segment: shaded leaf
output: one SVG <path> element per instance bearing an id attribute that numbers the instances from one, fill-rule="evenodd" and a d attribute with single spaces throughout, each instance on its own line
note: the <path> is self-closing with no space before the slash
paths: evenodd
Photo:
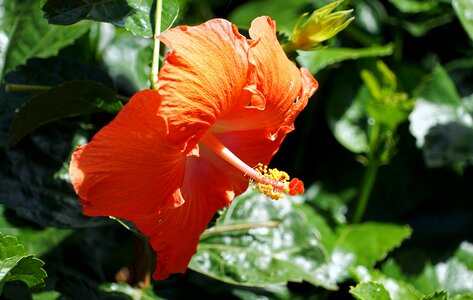
<path id="1" fill-rule="evenodd" d="M 298 282 L 303 280 L 330 289 L 335 289 L 337 285 L 327 276 L 325 268 L 318 269 L 328 259 L 324 248 L 320 243 L 320 232 L 309 222 L 311 210 L 305 209 L 303 204 L 293 205 L 293 199 L 286 199 L 275 202 L 254 191 L 250 191 L 233 200 L 232 204 L 219 218 L 214 228 L 204 233 L 198 246 L 198 251 L 190 263 L 190 267 L 194 270 L 220 280 L 234 284 L 252 286 L 263 286 L 273 284 L 282 284 L 292 281 Z"/>
<path id="2" fill-rule="evenodd" d="M 42 17 L 42 13 L 38 6 L 38 1 L 34 0 L 17 1 L 15 0 L 5 0 L 0 8 L 0 41 L 0 80 L 10 71 L 16 66 L 23 64 L 30 58 L 35 57 L 45 58 L 57 54 L 60 49 L 73 43 L 79 37 L 86 33 L 90 27 L 90 23 L 82 22 L 73 26 L 61 26 L 49 25 L 47 21 Z"/>
<path id="3" fill-rule="evenodd" d="M 40 126 L 60 119 L 103 111 L 107 111 L 113 113 L 117 113 L 122 106 L 121 102 L 118 100 L 114 91 L 97 82 L 88 80 L 76 80 L 69 81 L 49 89 L 30 98 L 19 110 L 11 126 L 11 140 L 10 144 L 14 145 L 25 136 Z"/>
<path id="4" fill-rule="evenodd" d="M 82 215 L 82 208 L 70 183 L 68 177 L 63 177 L 59 175 L 69 160 L 71 151 L 84 137 L 76 134 L 80 127 L 77 121 L 68 120 L 67 122 L 49 124 L 38 129 L 31 135 L 23 139 L 20 143 L 10 150 L 1 150 L 0 155 L 0 163 L 2 167 L 0 171 L 0 202 L 15 210 L 18 215 L 42 226 L 49 226 L 63 228 L 77 228 L 103 225 L 110 221 L 106 218 L 91 218 Z"/>
<path id="5" fill-rule="evenodd" d="M 72 230 L 62 229 L 58 229 L 50 227 L 44 228 L 38 228 L 34 226 L 18 225 L 17 224 L 22 222 L 13 216 L 6 216 L 7 211 L 4 205 L 0 205 L 0 232 L 6 235 L 10 235 L 15 236 L 24 247 L 26 252 L 37 256 L 41 256 L 50 251 L 72 233 Z M 8 221 L 13 218 L 13 222 Z"/>
<path id="6" fill-rule="evenodd" d="M 452 5 L 456 14 L 465 30 L 470 38 L 471 39 L 473 40 L 473 1 L 469 0 L 452 0 Z"/>
<path id="7" fill-rule="evenodd" d="M 97 68 L 90 65 L 56 57 L 57 58 L 39 59 L 32 59 L 28 61 L 26 65 L 19 66 L 15 71 L 9 73 L 5 79 L 8 84 L 51 86 L 59 85 L 67 81 L 79 80 L 92 80 L 96 82 L 91 85 L 99 86 L 99 90 L 109 91 L 108 89 L 99 85 L 102 84 L 107 87 L 113 87 L 113 83 L 107 74 Z M 37 96 L 38 92 L 6 92 L 3 86 L 0 89 L 0 146 L 7 146 L 11 141 L 11 134 L 10 132 L 11 126 L 21 108 L 31 99 Z M 41 119 L 42 115 L 36 115 L 35 118 Z"/>
<path id="8" fill-rule="evenodd" d="M 7 282 L 19 280 L 23 281 L 29 288 L 34 288 L 44 286 L 44 278 L 47 276 L 46 272 L 41 268 L 45 263 L 31 255 L 28 255 L 24 249 L 23 245 L 19 244 L 16 238 L 12 236 L 5 236 L 0 232 L 0 266 L 2 271 L 0 274 L 0 294 L 5 283 Z"/>
<path id="9" fill-rule="evenodd" d="M 361 282 L 354 287 L 350 287 L 349 291 L 356 299 L 361 300 L 391 300 L 390 296 L 382 284 L 374 282 Z"/>
<path id="10" fill-rule="evenodd" d="M 393 44 L 389 44 L 382 46 L 375 46 L 364 48 L 339 48 L 333 47 L 320 49 L 315 51 L 299 51 L 298 54 L 297 60 L 301 65 L 309 70 L 313 74 L 315 74 L 326 67 L 345 60 L 353 60 L 368 57 L 378 57 L 391 55 L 393 51 Z"/>

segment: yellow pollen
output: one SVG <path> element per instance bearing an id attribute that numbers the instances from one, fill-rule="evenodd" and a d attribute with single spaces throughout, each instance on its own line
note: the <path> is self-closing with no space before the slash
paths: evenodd
<path id="1" fill-rule="evenodd" d="M 254 169 L 260 176 L 258 183 L 253 180 L 250 181 L 252 188 L 257 190 L 261 193 L 265 195 L 274 200 L 277 200 L 284 197 L 284 193 L 288 193 L 288 182 L 290 178 L 286 172 L 275 169 L 270 169 L 265 165 L 259 163 Z"/>

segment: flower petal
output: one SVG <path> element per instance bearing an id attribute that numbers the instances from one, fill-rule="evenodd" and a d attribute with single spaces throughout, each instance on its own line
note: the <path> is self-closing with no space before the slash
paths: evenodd
<path id="1" fill-rule="evenodd" d="M 248 182 L 239 172 L 202 145 L 200 149 L 200 157 L 188 157 L 186 163 L 186 175 L 180 192 L 186 201 L 182 206 L 172 209 L 164 209 L 150 216 L 137 218 L 134 222 L 138 229 L 148 237 L 153 248 L 157 254 L 157 261 L 156 270 L 153 276 L 155 280 L 165 279 L 172 273 L 183 273 L 196 250 L 200 235 L 206 228 L 209 222 L 219 209 L 228 205 L 235 195 L 239 194 L 246 190 Z M 233 171 L 235 176 L 229 176 Z"/>
<path id="2" fill-rule="evenodd" d="M 246 38 L 239 34 L 237 28 L 228 21 L 221 19 L 214 19 L 200 25 L 191 27 L 185 26 L 180 26 L 162 33 L 158 38 L 172 49 L 167 55 L 165 62 L 159 74 L 159 92 L 162 97 L 161 115 L 166 116 L 169 127 L 169 139 L 189 151 L 204 132 L 222 115 L 228 112 L 229 110 L 239 98 L 246 81 L 248 69 L 247 51 L 249 47 L 249 43 Z"/>
<path id="3" fill-rule="evenodd" d="M 275 139 L 280 129 L 284 127 L 286 133 L 292 130 L 295 118 L 306 105 L 308 100 L 316 90 L 317 82 L 309 72 L 303 68 L 299 69 L 287 57 L 277 40 L 274 21 L 267 17 L 259 17 L 253 21 L 250 30 L 250 35 L 256 41 L 249 51 L 249 61 L 254 65 L 245 88 L 246 94 L 241 95 L 250 98 L 248 106 L 235 106 L 231 112 L 220 119 L 211 129 L 215 132 L 221 132 L 229 130 L 245 130 L 266 129 L 266 138 Z"/>
<path id="4" fill-rule="evenodd" d="M 147 214 L 164 206 L 176 207 L 182 204 L 182 198 L 172 198 L 173 193 L 180 187 L 184 177 L 184 170 L 185 156 L 177 146 L 167 141 L 166 136 L 167 129 L 164 120 L 156 115 L 160 104 L 160 98 L 156 91 L 147 90 L 135 94 L 111 123 L 100 130 L 94 137 L 90 143 L 78 148 L 72 156 L 69 173 L 74 187 L 79 196 L 84 207 L 84 213 L 88 215 L 103 216 L 111 215 L 130 220 L 138 214 Z"/>

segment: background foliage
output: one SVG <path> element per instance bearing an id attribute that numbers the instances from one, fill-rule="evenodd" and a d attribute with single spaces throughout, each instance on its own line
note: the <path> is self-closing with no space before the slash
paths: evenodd
<path id="1" fill-rule="evenodd" d="M 153 0 L 76 1 L 36 0 L 0 0 L 0 233 L 0 296 L 5 299 L 183 299 L 193 297 L 236 299 L 425 299 L 473 299 L 473 192 L 473 2 L 469 0 L 344 0 L 337 9 L 353 9 L 354 22 L 315 51 L 298 51 L 295 61 L 310 70 L 319 82 L 320 88 L 296 121 L 296 130 L 289 135 L 271 165 L 296 175 L 306 183 L 307 191 L 303 196 L 273 201 L 250 191 L 236 199 L 230 207 L 221 211 L 204 235 L 186 274 L 173 276 L 143 289 L 116 282 L 115 273 L 133 262 L 133 247 L 140 238 L 113 219 L 84 217 L 67 177 L 67 166 L 74 147 L 85 142 L 113 118 L 132 93 L 149 87 L 155 4 Z M 180 24 L 194 25 L 216 17 L 229 19 L 244 32 L 254 17 L 267 14 L 276 20 L 282 43 L 290 37 L 292 27 L 302 13 L 310 12 L 330 2 L 319 0 L 257 0 L 243 1 L 191 0 L 164 0 L 161 29 Z"/>

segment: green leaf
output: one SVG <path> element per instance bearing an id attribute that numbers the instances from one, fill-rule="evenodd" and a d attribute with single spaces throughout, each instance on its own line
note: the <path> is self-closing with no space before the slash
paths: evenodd
<path id="1" fill-rule="evenodd" d="M 463 27 L 467 33 L 469 37 L 473 40 L 473 18 L 472 14 L 473 8 L 473 1 L 471 0 L 453 0 L 452 3 L 453 8 Z"/>
<path id="2" fill-rule="evenodd" d="M 240 5 L 231 12 L 228 19 L 239 28 L 248 29 L 253 19 L 261 15 L 265 15 L 270 17 L 277 22 L 277 31 L 289 35 L 293 26 L 302 13 L 307 11 L 301 11 L 307 1 L 301 0 L 288 1 L 282 0 L 256 0 L 254 1 L 248 1 Z"/>
<path id="3" fill-rule="evenodd" d="M 461 262 L 471 271 L 473 271 L 473 244 L 465 241 L 460 244 L 460 245 L 458 249 L 457 249 L 455 253 L 455 257 Z"/>
<path id="4" fill-rule="evenodd" d="M 122 90 L 131 95 L 140 90 L 146 89 L 150 87 L 149 79 L 150 69 L 150 64 L 152 59 L 151 40 L 135 36 L 128 32 L 125 32 L 115 37 L 104 49 L 103 56 L 103 60 L 111 77 L 113 78 L 117 85 L 117 90 Z"/>
<path id="5" fill-rule="evenodd" d="M 431 294 L 425 296 L 420 300 L 447 300 L 449 299 L 449 295 L 448 292 L 444 291 L 436 291 Z"/>
<path id="6" fill-rule="evenodd" d="M 467 293 L 473 293 L 473 271 L 467 269 L 467 267 L 456 258 L 451 258 L 446 261 L 439 263 L 435 266 L 427 265 L 420 276 L 416 278 L 412 281 L 413 285 L 417 287 L 420 291 L 427 292 L 437 289 L 442 289 L 447 291 L 453 295 Z"/>
<path id="7" fill-rule="evenodd" d="M 10 235 L 15 236 L 24 247 L 27 253 L 33 254 L 36 256 L 41 256 L 50 251 L 72 233 L 71 230 L 48 227 L 44 228 L 38 228 L 35 226 L 23 226 L 19 225 L 23 220 L 19 218 L 14 218 L 9 214 L 7 219 L 7 211 L 4 205 L 0 205 L 0 232 L 6 235 Z"/>
<path id="8" fill-rule="evenodd" d="M 381 273 L 377 270 L 368 270 L 368 268 L 362 266 L 358 266 L 351 272 L 356 281 L 361 282 L 374 282 L 382 284 L 392 300 L 419 300 L 422 294 L 418 291 L 410 284 L 401 280 L 397 279 L 390 278 Z"/>
<path id="9" fill-rule="evenodd" d="M 306 209 L 304 204 L 293 205 L 295 198 L 281 200 L 277 202 L 270 200 L 265 196 L 254 191 L 250 191 L 233 200 L 232 204 L 218 219 L 214 227 L 204 233 L 198 246 L 198 252 L 192 259 L 189 267 L 196 271 L 225 282 L 239 285 L 254 286 L 264 286 L 274 284 L 284 284 L 290 281 L 299 282 L 303 280 L 328 289 L 335 289 L 336 285 L 326 273 L 326 268 L 320 268 L 327 260 L 327 254 L 324 248 L 320 243 L 320 233 L 308 220 L 313 219 L 311 209 Z"/>
<path id="10" fill-rule="evenodd" d="M 65 1 L 61 0 L 45 0 L 42 6 L 46 17 L 50 23 L 65 25 L 76 23 L 85 19 L 104 22 L 109 22 L 117 26 L 122 26 L 133 34 L 149 38 L 153 36 L 154 26 L 154 16 L 155 0 L 118 0 L 114 1 L 104 0 L 69 0 Z M 176 0 L 163 0 L 163 6 L 161 20 L 161 27 L 162 31 L 172 26 L 178 15 L 179 11 L 179 6 Z"/>
<path id="11" fill-rule="evenodd" d="M 80 228 L 94 226 L 101 226 L 112 222 L 107 218 L 95 218 L 87 217 L 82 214 L 82 208 L 67 176 L 59 176 L 70 160 L 71 151 L 79 141 L 85 140 L 84 133 L 80 128 L 78 120 L 67 120 L 67 122 L 58 122 L 40 127 L 31 135 L 23 139 L 20 143 L 10 150 L 0 150 L 0 185 L 1 203 L 14 210 L 19 216 L 42 226 L 48 226 L 62 228 Z"/>
<path id="12" fill-rule="evenodd" d="M 30 59 L 26 65 L 17 67 L 16 71 L 8 73 L 4 81 L 10 84 L 50 86 L 59 85 L 67 81 L 80 80 L 92 80 L 96 82 L 95 85 L 102 84 L 108 87 L 113 87 L 113 83 L 106 73 L 97 68 L 90 65 L 56 57 L 45 59 Z M 36 96 L 37 92 L 5 92 L 4 87 L 0 87 L 0 146 L 5 146 L 11 143 L 11 126 L 21 108 L 32 98 Z M 40 119 L 41 116 L 34 116 Z M 109 108 L 105 105 L 104 108 Z"/>
<path id="13" fill-rule="evenodd" d="M 349 291 L 356 299 L 361 300 L 391 300 L 389 294 L 386 290 L 382 284 L 374 282 L 361 282 L 354 287 L 352 286 Z"/>
<path id="14" fill-rule="evenodd" d="M 389 0 L 392 4 L 396 6 L 396 8 L 405 13 L 414 13 L 427 12 L 433 9 L 437 8 L 438 2 L 438 0 L 425 0 L 421 1 L 413 0 Z"/>
<path id="15" fill-rule="evenodd" d="M 398 225 L 382 223 L 372 223 L 368 223 L 348 225 L 340 229 L 331 254 L 331 263 L 330 267 L 334 270 L 335 275 L 339 280 L 347 277 L 350 267 L 360 266 L 373 267 L 375 263 L 385 258 L 389 252 L 400 245 L 402 241 L 410 237 L 411 233 L 410 227 Z"/>
<path id="16" fill-rule="evenodd" d="M 326 67 L 345 60 L 354 60 L 367 57 L 376 57 L 392 55 L 394 47 L 393 44 L 389 44 L 382 46 L 375 46 L 364 48 L 337 48 L 333 47 L 320 49 L 315 51 L 299 51 L 298 54 L 297 60 L 301 65 L 309 70 L 313 74 L 315 74 Z"/>
<path id="17" fill-rule="evenodd" d="M 25 136 L 40 126 L 58 120 L 75 116 L 84 115 L 101 111 L 106 111 L 114 113 L 118 112 L 122 106 L 121 102 L 118 100 L 114 91 L 97 82 L 88 80 L 75 80 L 66 82 L 34 96 L 27 101 L 17 114 L 11 126 L 11 145 L 15 145 L 19 141 Z"/>
<path id="18" fill-rule="evenodd" d="M 2 271 L 0 274 L 0 294 L 6 282 L 19 280 L 24 282 L 29 288 L 36 288 L 45 286 L 44 279 L 47 275 L 45 271 L 41 268 L 45 263 L 31 255 L 28 255 L 24 249 L 23 245 L 19 244 L 16 238 L 12 236 L 5 236 L 0 232 L 0 266 Z"/>
<path id="19" fill-rule="evenodd" d="M 80 0 L 76 1 L 72 0 L 42 0 L 41 7 L 45 13 L 44 17 L 52 24 L 69 25 L 77 22 L 83 19 L 88 19 L 103 22 L 112 22 L 121 20 L 132 13 L 133 8 L 128 5 L 128 0 L 116 0 L 112 1 L 106 0 Z"/>
<path id="20" fill-rule="evenodd" d="M 24 64 L 29 58 L 36 57 L 45 58 L 57 54 L 60 49 L 71 44 L 78 38 L 84 34 L 89 30 L 91 24 L 86 22 L 82 22 L 73 26 L 61 26 L 49 25 L 47 21 L 42 17 L 42 13 L 38 6 L 38 2 L 35 0 L 18 1 L 14 0 L 5 0 L 0 7 L 0 35 L 1 39 L 0 48 L 0 80 L 3 79 L 4 75 L 19 65 Z"/>
<path id="21" fill-rule="evenodd" d="M 125 283 L 105 283 L 100 286 L 100 290 L 110 293 L 119 294 L 123 294 L 129 297 L 134 300 L 158 300 L 165 299 L 158 296 L 154 293 L 152 288 L 144 288 L 146 289 L 135 288 Z"/>
<path id="22" fill-rule="evenodd" d="M 422 149 L 426 163 L 429 167 L 454 166 L 462 168 L 464 165 L 473 163 L 473 142 L 471 142 L 473 137 L 473 109 L 472 105 L 473 101 L 473 95 L 467 98 L 461 99 L 452 80 L 441 66 L 437 66 L 429 77 L 420 85 L 415 94 L 417 98 L 415 106 L 409 117 L 410 123 L 410 131 L 415 138 L 417 146 Z"/>
<path id="23" fill-rule="evenodd" d="M 341 94 L 346 92 L 341 89 L 337 91 L 334 91 L 335 95 L 332 99 L 336 100 L 329 103 L 327 107 L 327 116 L 334 135 L 338 142 L 351 151 L 355 153 L 366 153 L 369 151 L 368 136 L 368 118 L 365 106 L 364 105 L 364 99 L 371 97 L 367 88 L 360 88 L 354 99 Z"/>

